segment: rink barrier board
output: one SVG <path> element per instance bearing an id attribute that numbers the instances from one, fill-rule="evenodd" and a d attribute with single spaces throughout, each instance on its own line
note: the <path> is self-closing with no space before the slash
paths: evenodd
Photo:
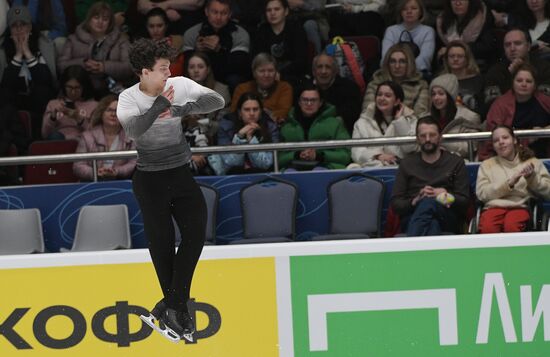
<path id="1" fill-rule="evenodd" d="M 523 234 L 382 239 L 352 241 L 205 247 L 193 284 L 191 309 L 196 316 L 199 337 L 195 344 L 173 344 L 142 326 L 137 314 L 152 306 L 158 298 L 159 290 L 147 250 L 129 250 L 108 252 L 66 253 L 0 257 L 0 280 L 5 288 L 0 298 L 0 352 L 2 356 L 154 356 L 168 353 L 174 356 L 268 357 L 373 355 L 378 356 L 550 356 L 550 275 L 547 262 L 550 255 L 550 235 L 546 232 Z"/>
<path id="2" fill-rule="evenodd" d="M 131 180 L 118 180 L 92 183 L 81 183 L 3 187 L 0 191 L 0 209 L 38 208 L 41 213 L 43 230 L 46 249 L 50 252 L 57 252 L 62 248 L 71 249 L 80 208 L 85 205 L 102 205 L 125 204 L 128 209 L 133 248 L 147 248 L 147 243 L 144 235 L 142 217 L 131 187 Z M 232 240 L 242 238 L 242 216 L 239 190 L 252 183 L 273 176 L 293 182 L 298 188 L 298 202 L 296 210 L 296 241 L 306 241 L 316 235 L 329 234 L 329 213 L 327 189 L 331 182 L 354 173 L 362 173 L 373 176 L 383 181 L 386 186 L 381 216 L 384 223 L 396 173 L 396 167 L 370 168 L 359 171 L 343 170 L 324 170 L 286 174 L 261 174 L 199 177 L 196 180 L 214 187 L 219 191 L 220 199 L 217 212 L 216 233 L 216 244 L 223 245 Z M 474 192 L 478 168 L 478 164 L 468 164 L 467 168 L 470 179 L 472 192 Z M 544 162 L 550 169 L 550 159 Z M 550 210 L 550 202 L 546 208 Z"/>

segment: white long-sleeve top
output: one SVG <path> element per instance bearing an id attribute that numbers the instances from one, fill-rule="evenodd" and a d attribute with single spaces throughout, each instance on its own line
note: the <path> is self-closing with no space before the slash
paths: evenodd
<path id="1" fill-rule="evenodd" d="M 144 171 L 156 171 L 174 168 L 188 163 L 191 157 L 191 153 L 184 134 L 181 122 L 181 117 L 190 114 L 204 114 L 221 109 L 225 106 L 224 99 L 220 94 L 185 77 L 174 77 L 168 79 L 164 89 L 174 86 L 174 98 L 172 104 L 163 96 L 153 97 L 145 94 L 139 88 L 139 83 L 127 89 L 120 94 L 117 109 L 117 116 L 127 135 L 135 140 L 138 153 L 137 169 Z M 159 117 L 167 108 L 170 108 L 170 115 Z"/>

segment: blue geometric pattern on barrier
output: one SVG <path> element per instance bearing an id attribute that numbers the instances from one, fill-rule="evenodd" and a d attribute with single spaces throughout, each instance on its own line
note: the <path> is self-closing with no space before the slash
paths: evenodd
<path id="1" fill-rule="evenodd" d="M 5 209 L 20 209 L 25 208 L 24 203 L 21 199 L 14 195 L 11 195 L 8 191 L 2 190 L 0 190 L 0 203 L 2 208 Z"/>
<path id="2" fill-rule="evenodd" d="M 48 251 L 59 251 L 60 247 L 71 248 L 80 208 L 85 205 L 103 205 L 123 203 L 128 206 L 133 244 L 136 247 L 145 247 L 146 243 L 144 237 L 142 219 L 132 191 L 130 181 L 114 181 L 110 182 L 24 186 L 7 187 L 0 191 L 0 208 L 5 209 L 30 208 L 38 208 L 41 212 L 45 243 Z"/>
<path id="3" fill-rule="evenodd" d="M 301 199 L 299 199 L 297 210 L 297 219 L 300 219 L 313 215 L 327 205 L 328 201 L 327 199 L 326 199 L 321 202 L 316 206 L 308 208 L 307 209 L 306 204 L 308 202 L 305 202 Z"/>

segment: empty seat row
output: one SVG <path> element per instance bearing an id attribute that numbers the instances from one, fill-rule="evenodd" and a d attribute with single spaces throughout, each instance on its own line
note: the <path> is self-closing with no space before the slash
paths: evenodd
<path id="1" fill-rule="evenodd" d="M 328 197 L 330 228 L 328 234 L 315 236 L 310 239 L 314 240 L 355 239 L 381 237 L 381 215 L 385 189 L 383 181 L 374 177 L 359 173 L 355 173 L 338 179 L 328 185 Z M 241 191 L 241 203 L 243 218 L 243 238 L 229 243 L 232 244 L 280 242 L 294 241 L 295 237 L 296 208 L 298 197 L 298 189 L 294 183 L 277 178 L 270 177 L 244 187 Z"/>
<path id="2" fill-rule="evenodd" d="M 240 197 L 243 225 L 242 238 L 230 241 L 229 244 L 244 244 L 290 242 L 294 241 L 296 237 L 296 213 L 299 194 L 297 185 L 292 182 L 275 177 L 268 177 L 244 186 L 240 191 Z M 381 217 L 385 188 L 383 181 L 374 177 L 359 173 L 355 173 L 338 179 L 328 185 L 328 194 L 330 229 L 329 234 L 315 236 L 311 240 L 350 239 L 381 237 Z M 207 204 L 208 218 L 207 225 L 206 244 L 216 244 L 216 222 L 219 193 L 214 187 L 200 183 L 201 188 Z M 176 244 L 180 241 L 179 232 L 176 224 Z"/>
<path id="3" fill-rule="evenodd" d="M 70 251 L 89 251 L 131 248 L 131 240 L 127 205 L 95 206 L 83 206 L 80 210 L 77 222 L 73 244 Z M 29 209 L 8 209 L 0 210 L 0 255 L 38 253 L 45 252 L 40 210 L 33 208 Z"/>
<path id="4" fill-rule="evenodd" d="M 241 239 L 233 240 L 230 244 L 289 242 L 294 241 L 296 236 L 296 210 L 298 199 L 298 188 L 294 183 L 275 177 L 268 177 L 243 187 L 240 194 L 243 222 L 243 234 Z M 363 174 L 355 173 L 338 179 L 328 186 L 328 198 L 330 217 L 330 234 L 313 237 L 312 240 L 346 239 L 381 237 L 381 221 L 382 203 L 384 196 L 384 183 L 379 179 Z M 127 206 L 122 204 L 103 206 L 83 206 L 80 210 L 71 251 L 92 251 L 131 248 L 131 239 Z M 38 253 L 45 251 L 40 212 L 37 208 L 26 209 L 0 210 L 0 254 L 15 254 Z M 213 187 L 201 183 L 200 186 L 206 201 L 208 215 L 206 237 L 206 244 L 215 244 L 217 207 L 220 199 L 218 191 Z M 175 224 L 177 240 L 181 236 Z"/>

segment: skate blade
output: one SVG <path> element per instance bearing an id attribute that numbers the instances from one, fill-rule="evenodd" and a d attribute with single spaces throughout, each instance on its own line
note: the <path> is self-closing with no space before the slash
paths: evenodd
<path id="1" fill-rule="evenodd" d="M 150 327 L 154 330 L 161 334 L 164 337 L 170 341 L 174 343 L 176 343 L 180 341 L 180 339 L 178 335 L 170 329 L 168 327 L 162 328 L 156 325 L 154 316 L 150 314 L 149 316 L 140 315 L 140 319 L 144 322 Z"/>
<path id="2" fill-rule="evenodd" d="M 178 343 L 180 340 L 180 339 L 179 335 L 175 334 L 171 329 L 166 328 L 165 330 L 160 330 L 159 332 L 166 338 L 170 341 L 174 343 Z"/>
<path id="3" fill-rule="evenodd" d="M 174 336 L 179 336 L 177 337 L 181 340 L 185 339 L 187 341 L 191 343 L 195 342 L 194 341 L 193 335 L 195 331 L 194 331 L 190 333 L 185 333 L 182 335 L 181 336 L 179 335 L 169 327 L 167 326 L 165 326 L 166 330 L 171 334 L 172 334 L 171 338 Z"/>
<path id="4" fill-rule="evenodd" d="M 149 316 L 141 315 L 139 316 L 141 320 L 154 330 L 158 330 L 158 327 L 155 323 L 155 319 L 156 320 L 154 316 L 150 314 Z"/>
<path id="5" fill-rule="evenodd" d="M 189 342 L 193 343 L 194 341 L 193 337 L 193 333 L 188 333 L 190 334 L 184 334 L 182 335 L 182 339 L 184 339 Z"/>
<path id="6" fill-rule="evenodd" d="M 164 330 L 161 333 L 165 334 L 166 338 L 173 342 L 179 342 L 180 339 L 181 341 L 181 336 L 176 333 L 177 332 L 173 330 L 161 321 L 159 322 L 164 326 Z"/>

